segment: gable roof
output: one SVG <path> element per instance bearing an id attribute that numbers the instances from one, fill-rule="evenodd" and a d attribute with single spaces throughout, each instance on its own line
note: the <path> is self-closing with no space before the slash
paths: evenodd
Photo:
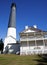
<path id="1" fill-rule="evenodd" d="M 32 27 L 28 27 L 28 29 L 26 29 L 19 33 L 21 34 L 22 33 L 26 33 L 37 32 L 43 32 L 43 31 L 37 28 Z"/>

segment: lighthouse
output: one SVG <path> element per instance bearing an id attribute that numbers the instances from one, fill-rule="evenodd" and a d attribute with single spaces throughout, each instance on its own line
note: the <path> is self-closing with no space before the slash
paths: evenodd
<path id="1" fill-rule="evenodd" d="M 9 19 L 8 26 L 7 35 L 4 41 L 4 48 L 3 52 L 6 53 L 15 53 L 16 51 L 15 52 L 16 48 L 16 4 L 14 3 L 12 3 L 11 8 Z"/>

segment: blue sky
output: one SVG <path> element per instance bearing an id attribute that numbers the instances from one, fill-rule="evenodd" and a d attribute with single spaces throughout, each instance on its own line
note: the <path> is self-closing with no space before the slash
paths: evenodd
<path id="1" fill-rule="evenodd" d="M 0 0 L 0 39 L 3 38 L 3 40 L 4 40 L 7 34 L 7 31 L 8 27 L 7 29 L 9 20 L 10 11 L 11 3 L 14 2 L 16 3 L 16 10 L 17 8 L 16 13 L 16 21 L 17 35 L 17 40 L 19 40 L 19 34 L 23 29 L 24 31 L 24 27 L 27 25 L 30 26 L 37 25 L 38 28 L 43 30 L 46 31 L 47 31 L 47 0 Z"/>

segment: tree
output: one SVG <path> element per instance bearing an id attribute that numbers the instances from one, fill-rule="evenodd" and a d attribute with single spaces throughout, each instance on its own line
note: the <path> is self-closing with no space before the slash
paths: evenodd
<path id="1" fill-rule="evenodd" d="M 3 50 L 4 44 L 2 38 L 0 41 L 0 51 L 3 52 Z"/>

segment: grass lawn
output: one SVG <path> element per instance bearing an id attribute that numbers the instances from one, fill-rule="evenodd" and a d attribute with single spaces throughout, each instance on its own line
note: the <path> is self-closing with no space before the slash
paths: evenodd
<path id="1" fill-rule="evenodd" d="M 28 56 L 30 55 L 26 56 L 23 56 L 11 54 L 4 54 L 6 55 L 2 54 L 2 56 L 0 53 L 0 65 L 47 65 L 47 57 L 46 59 L 47 55 L 46 57 L 39 55 L 32 55 Z"/>

